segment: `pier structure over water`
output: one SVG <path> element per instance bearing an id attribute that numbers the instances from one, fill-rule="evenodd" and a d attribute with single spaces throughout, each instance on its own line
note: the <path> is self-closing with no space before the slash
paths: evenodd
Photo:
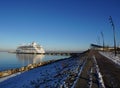
<path id="1" fill-rule="evenodd" d="M 84 53 L 82 52 L 51 52 L 39 53 L 20 53 L 12 52 L 8 52 L 10 53 L 23 54 L 33 54 L 46 55 L 65 55 L 69 56 L 78 55 L 81 53 Z"/>
<path id="2" fill-rule="evenodd" d="M 72 56 L 78 54 L 80 53 L 70 52 L 47 52 L 42 54 L 47 55 L 65 55 Z"/>

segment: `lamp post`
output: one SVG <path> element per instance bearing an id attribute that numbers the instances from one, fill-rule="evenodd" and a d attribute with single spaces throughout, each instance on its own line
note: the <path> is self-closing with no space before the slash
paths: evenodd
<path id="1" fill-rule="evenodd" d="M 97 44 L 100 45 L 100 37 L 98 35 L 97 40 Z"/>
<path id="2" fill-rule="evenodd" d="M 117 53 L 116 50 L 116 39 L 115 30 L 115 26 L 113 22 L 111 15 L 109 18 L 111 24 L 113 28 L 113 32 L 114 40 L 114 45 L 115 57 Z"/>
<path id="3" fill-rule="evenodd" d="M 101 34 L 103 41 L 103 52 L 104 50 L 104 36 L 102 31 Z"/>

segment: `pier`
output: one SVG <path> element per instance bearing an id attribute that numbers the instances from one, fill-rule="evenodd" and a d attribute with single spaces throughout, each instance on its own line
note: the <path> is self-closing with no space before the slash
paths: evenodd
<path id="1" fill-rule="evenodd" d="M 7 52 L 9 53 L 22 54 L 33 54 L 46 55 L 62 55 L 71 56 L 78 55 L 84 52 L 81 52 L 83 51 L 79 52 L 51 52 L 39 53 L 21 53 L 11 52 Z"/>

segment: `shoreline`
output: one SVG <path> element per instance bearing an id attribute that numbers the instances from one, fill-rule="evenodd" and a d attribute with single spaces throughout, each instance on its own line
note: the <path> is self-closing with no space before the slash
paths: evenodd
<path id="1" fill-rule="evenodd" d="M 0 78 L 3 78 L 17 73 L 22 72 L 28 71 L 38 67 L 44 66 L 50 64 L 60 61 L 64 60 L 69 59 L 74 56 L 75 56 L 77 55 L 74 55 L 70 56 L 70 57 L 57 60 L 53 60 L 55 59 L 47 61 L 38 63 L 36 64 L 37 63 L 29 64 L 26 66 L 22 66 L 24 67 L 10 69 L 6 70 L 0 71 Z M 79 54 L 81 54 L 80 52 Z"/>
<path id="2" fill-rule="evenodd" d="M 17 73 L 22 72 L 28 71 L 38 67 L 44 66 L 50 64 L 60 61 L 72 58 L 73 57 L 78 57 L 78 56 L 87 52 L 88 52 L 88 50 L 80 53 L 72 53 L 71 55 L 67 53 L 63 54 L 65 53 L 61 53 L 60 55 L 70 55 L 70 57 L 57 60 L 53 60 L 55 59 L 47 61 L 38 63 L 29 64 L 26 66 L 22 66 L 24 67 L 10 69 L 6 70 L 0 71 L 0 78 L 3 78 Z M 57 55 L 55 54 L 59 55 L 59 53 L 51 53 L 51 55 Z M 43 54 L 47 54 L 49 53 L 45 53 Z"/>
<path id="3" fill-rule="evenodd" d="M 43 88 L 48 87 L 48 86 L 52 88 L 57 88 L 61 86 L 62 86 L 66 87 L 64 86 L 72 87 L 72 85 L 77 84 L 73 82 L 78 78 L 78 72 L 79 74 L 83 67 L 85 66 L 83 65 L 85 62 L 85 58 L 80 58 L 84 55 L 82 54 L 77 55 L 79 54 L 75 55 L 72 56 L 72 57 L 61 59 L 48 64 L 48 65 L 43 66 L 36 68 L 35 68 L 32 70 L 26 71 L 21 74 L 7 79 L 2 81 L 0 84 L 0 85 L 2 88 L 6 88 L 10 87 L 12 88 L 16 86 L 17 88 L 21 88 L 21 87 L 25 88 L 29 88 L 30 86 L 34 86 L 34 84 L 39 86 Z M 9 81 L 10 85 L 6 85 L 4 84 L 8 83 Z M 18 80 L 20 81 L 17 81 Z M 18 83 L 15 83 L 16 82 Z"/>
<path id="4" fill-rule="evenodd" d="M 71 58 L 70 56 L 69 58 L 65 58 L 57 60 L 51 60 L 43 62 L 38 63 L 36 64 L 37 63 L 31 64 L 27 64 L 29 65 L 18 68 L 11 69 L 2 71 L 0 71 L 0 78 L 3 78 L 17 73 L 22 72 L 20 73 L 34 69 L 38 67 L 44 66 L 50 64 L 60 61 Z"/>

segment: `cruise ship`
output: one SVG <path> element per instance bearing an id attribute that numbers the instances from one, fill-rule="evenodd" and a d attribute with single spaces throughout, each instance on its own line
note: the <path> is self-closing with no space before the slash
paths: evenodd
<path id="1" fill-rule="evenodd" d="M 20 46 L 16 49 L 16 53 L 21 54 L 41 54 L 45 53 L 45 52 L 42 46 L 41 46 L 35 42 L 33 42 L 30 44 Z"/>

